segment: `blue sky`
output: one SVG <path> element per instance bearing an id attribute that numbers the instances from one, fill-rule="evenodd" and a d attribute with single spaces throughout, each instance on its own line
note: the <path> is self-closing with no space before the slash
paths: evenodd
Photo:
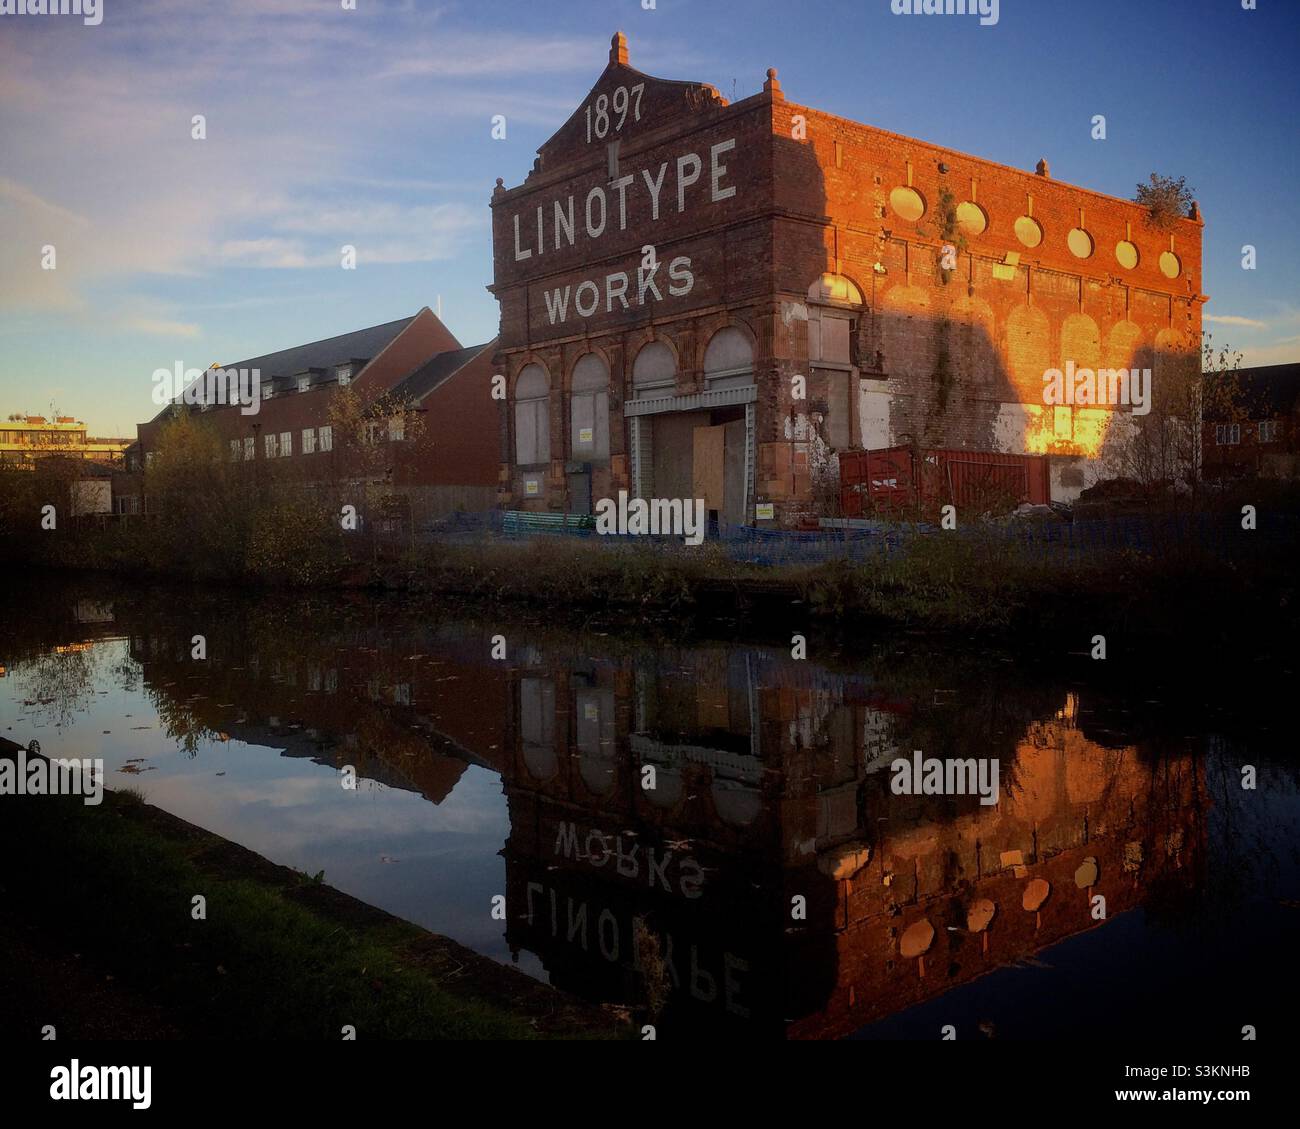
<path id="1" fill-rule="evenodd" d="M 1046 155 L 1055 178 L 1126 198 L 1151 171 L 1188 178 L 1206 219 L 1203 266 L 1208 330 L 1258 364 L 1300 360 L 1300 74 L 1300 1 L 1262 0 L 1249 12 L 1236 0 L 1000 0 L 998 24 L 982 28 L 975 17 L 894 16 L 888 0 L 657 0 L 650 11 L 637 0 L 473 3 L 359 0 L 353 12 L 334 0 L 103 0 L 103 23 L 89 28 L 76 17 L 0 15 L 0 414 L 50 409 L 85 419 L 95 433 L 134 435 L 134 424 L 152 416 L 153 370 L 231 361 L 409 315 L 441 297 L 444 320 L 465 345 L 495 335 L 488 200 L 497 176 L 519 184 L 540 144 L 569 116 L 604 67 L 613 31 L 629 35 L 632 66 L 657 76 L 713 82 L 728 98 L 753 94 L 774 65 L 789 99 L 1027 170 Z M 339 269 L 342 245 L 357 247 L 358 270 Z M 1107 115 L 1107 140 L 1091 140 L 1092 115 Z M 1242 245 L 1257 246 L 1258 269 L 1241 269 Z M 507 116 L 507 140 L 491 139 L 492 115 Z M 192 115 L 206 115 L 207 140 L 191 139 Z M 41 270 L 41 246 L 56 246 L 57 269 Z"/>

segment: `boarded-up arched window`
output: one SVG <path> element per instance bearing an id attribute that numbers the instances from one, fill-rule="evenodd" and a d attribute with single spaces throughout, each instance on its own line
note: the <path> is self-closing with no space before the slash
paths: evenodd
<path id="1" fill-rule="evenodd" d="M 748 337 L 739 328 L 727 327 L 717 332 L 711 339 L 706 350 L 704 365 L 707 388 L 722 388 L 746 386 L 753 383 L 753 349 Z"/>
<path id="2" fill-rule="evenodd" d="M 676 360 L 672 351 L 665 343 L 656 341 L 646 344 L 638 353 L 634 361 L 633 372 L 634 398 L 641 399 L 672 395 L 675 387 Z"/>
<path id="3" fill-rule="evenodd" d="M 598 354 L 590 353 L 580 358 L 573 370 L 571 400 L 571 449 L 573 458 L 579 460 L 608 458 L 609 452 L 609 368 Z"/>
<path id="4" fill-rule="evenodd" d="M 541 365 L 535 363 L 527 365 L 520 374 L 516 386 L 515 420 L 516 464 L 522 466 L 536 465 L 549 461 L 549 378 Z"/>
<path id="5" fill-rule="evenodd" d="M 521 678 L 519 685 L 519 727 L 524 761 L 530 775 L 540 781 L 550 780 L 557 774 L 558 764 L 554 744 L 555 686 L 549 679 Z"/>

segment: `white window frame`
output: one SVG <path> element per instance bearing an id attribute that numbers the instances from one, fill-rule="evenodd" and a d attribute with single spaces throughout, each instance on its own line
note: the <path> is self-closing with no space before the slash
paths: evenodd
<path id="1" fill-rule="evenodd" d="M 1281 428 L 1279 419 L 1261 420 L 1258 425 L 1258 442 L 1262 444 L 1278 442 L 1281 436 Z"/>
<path id="2" fill-rule="evenodd" d="M 1216 446 L 1232 446 L 1240 444 L 1240 423 L 1216 424 L 1215 435 Z"/>
<path id="3" fill-rule="evenodd" d="M 316 433 L 314 428 L 303 428 L 301 434 L 302 452 L 305 456 L 314 453 L 316 449 Z"/>
<path id="4" fill-rule="evenodd" d="M 311 384 L 311 380 L 310 376 L 303 376 L 298 378 L 298 391 L 301 393 L 309 391 Z"/>
<path id="5" fill-rule="evenodd" d="M 280 448 L 279 453 L 280 457 L 285 457 L 292 456 L 293 452 L 293 435 L 292 431 L 284 431 L 280 433 Z"/>
<path id="6" fill-rule="evenodd" d="M 328 452 L 332 450 L 332 425 L 324 425 L 319 428 L 318 441 L 318 449 L 322 452 Z"/>
<path id="7" fill-rule="evenodd" d="M 241 461 L 242 453 L 242 444 L 238 438 L 229 439 L 230 462 L 236 462 Z"/>
<path id="8" fill-rule="evenodd" d="M 264 457 L 268 459 L 276 457 L 278 452 L 278 437 L 277 433 L 269 432 L 264 435 Z"/>
<path id="9" fill-rule="evenodd" d="M 255 457 L 255 438 L 252 436 L 248 436 L 243 439 L 243 457 L 244 461 L 252 461 Z"/>

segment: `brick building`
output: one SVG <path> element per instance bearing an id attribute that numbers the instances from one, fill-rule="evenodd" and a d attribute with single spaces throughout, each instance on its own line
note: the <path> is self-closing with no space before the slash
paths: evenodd
<path id="1" fill-rule="evenodd" d="M 191 411 L 216 430 L 232 461 L 285 481 L 313 484 L 376 480 L 401 503 L 400 513 L 418 522 L 461 508 L 475 512 L 493 506 L 498 465 L 492 441 L 497 425 L 497 410 L 490 396 L 492 343 L 464 348 L 432 311 L 425 307 L 414 316 L 222 366 L 226 371 L 257 373 L 260 392 L 255 412 L 246 412 L 246 403 L 169 404 L 153 420 L 138 426 L 138 441 L 127 450 L 128 473 L 118 476 L 115 491 L 118 512 L 139 512 L 146 507 L 143 471 L 157 446 L 159 433 L 174 412 Z M 370 457 L 357 459 L 337 429 L 330 402 L 338 389 L 354 388 L 360 408 L 392 407 L 372 423 Z"/>
<path id="2" fill-rule="evenodd" d="M 502 417 L 500 493 L 506 505 L 577 512 L 623 488 L 643 497 L 699 497 L 726 522 L 789 520 L 818 510 L 819 482 L 835 478 L 837 450 L 905 445 L 1052 455 L 1052 496 L 1067 500 L 1098 479 L 1118 472 L 1134 422 L 1128 404 L 1050 403 L 1043 392 L 1047 369 L 1152 369 L 1157 390 L 1165 376 L 1197 369 L 1201 337 L 1201 221 L 1197 212 L 1158 232 L 1140 205 L 1051 180 L 1046 162 L 1027 173 L 789 102 L 772 69 L 760 93 L 731 104 L 710 84 L 659 80 L 632 69 L 622 34 L 614 36 L 608 64 L 585 101 L 543 147 L 523 184 L 493 192 L 494 292 L 502 308 L 497 369 L 507 377 L 508 401 Z"/>
<path id="3" fill-rule="evenodd" d="M 1232 409 L 1208 410 L 1203 425 L 1202 444 L 1205 472 L 1208 477 L 1257 476 L 1279 478 L 1300 478 L 1300 362 L 1238 370 L 1231 378 L 1237 386 Z"/>

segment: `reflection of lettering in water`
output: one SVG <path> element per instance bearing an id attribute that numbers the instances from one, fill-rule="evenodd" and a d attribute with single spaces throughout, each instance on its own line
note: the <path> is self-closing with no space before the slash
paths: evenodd
<path id="1" fill-rule="evenodd" d="M 555 846 L 555 855 L 583 860 L 600 869 L 613 859 L 618 874 L 635 880 L 640 874 L 639 844 L 633 842 L 629 851 L 625 851 L 622 833 L 612 836 L 592 827 L 579 847 L 579 830 L 576 823 L 559 821 Z M 655 847 L 647 845 L 645 849 L 646 877 L 649 888 L 656 888 L 656 878 L 664 891 L 673 893 L 673 884 L 667 875 L 675 853 L 669 848 L 657 857 Z M 676 864 L 681 894 L 688 899 L 698 898 L 702 895 L 703 872 L 698 862 L 690 856 L 682 856 Z"/>
<path id="2" fill-rule="evenodd" d="M 645 918 L 633 917 L 632 928 L 625 928 L 615 913 L 607 908 L 599 908 L 592 925 L 587 901 L 577 901 L 570 895 L 563 895 L 565 942 L 579 946 L 583 952 L 590 952 L 590 933 L 594 932 L 600 954 L 608 963 L 615 964 L 627 952 L 633 971 L 642 971 L 635 924 Z M 691 996 L 702 1003 L 721 1002 L 727 1011 L 742 1018 L 750 1018 L 750 1009 L 740 1002 L 741 984 L 737 975 L 750 972 L 750 962 L 727 951 L 721 953 L 721 964 L 717 972 L 711 972 L 701 965 L 699 947 L 693 943 L 688 946 L 688 985 Z M 526 888 L 527 911 L 525 920 L 530 928 L 535 924 L 535 895 L 542 894 L 549 909 L 550 935 L 558 939 L 561 934 L 560 894 L 553 888 L 548 888 L 537 882 L 529 881 Z M 663 932 L 662 958 L 675 990 L 682 987 L 683 981 L 674 960 L 675 943 L 672 933 Z"/>
<path id="3" fill-rule="evenodd" d="M 942 759 L 936 758 L 925 758 L 920 750 L 915 750 L 912 761 L 902 758 L 895 759 L 889 768 L 892 774 L 891 789 L 895 795 L 961 795 L 978 794 L 982 805 L 989 806 L 998 803 L 999 783 L 999 761 L 995 758 Z"/>

